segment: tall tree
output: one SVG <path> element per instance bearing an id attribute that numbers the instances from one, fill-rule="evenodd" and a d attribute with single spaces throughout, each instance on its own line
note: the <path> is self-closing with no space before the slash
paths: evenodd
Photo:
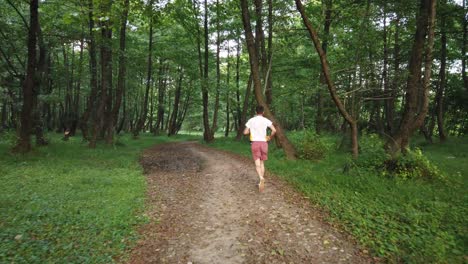
<path id="1" fill-rule="evenodd" d="M 129 10 L 129 0 L 122 0 L 122 4 L 123 8 L 120 26 L 119 56 L 118 58 L 119 64 L 117 86 L 114 106 L 111 111 L 111 115 L 108 120 L 107 129 L 107 135 L 106 142 L 109 144 L 113 143 L 113 137 L 114 127 L 117 122 L 122 100 L 123 95 L 125 87 L 126 71 L 126 34 L 127 22 Z"/>
<path id="2" fill-rule="evenodd" d="M 37 32 L 39 24 L 38 9 L 39 4 L 37 0 L 30 0 L 29 6 L 30 22 L 28 32 L 28 54 L 26 74 L 22 87 L 23 103 L 21 113 L 21 124 L 18 141 L 14 149 L 15 152 L 25 153 L 31 151 L 31 142 L 30 137 L 32 121 L 33 103 L 35 99 L 36 95 L 34 90 L 35 86 L 36 71 L 37 37 Z"/>
<path id="3" fill-rule="evenodd" d="M 135 128 L 133 132 L 133 137 L 137 137 L 144 126 L 147 118 L 148 110 L 148 103 L 149 93 L 152 83 L 152 69 L 153 65 L 152 61 L 153 47 L 153 25 L 154 21 L 153 8 L 154 0 L 149 0 L 147 8 L 147 12 L 149 15 L 149 35 L 148 54 L 147 59 L 148 57 L 147 69 L 146 86 L 143 104 L 141 113 Z"/>
<path id="4" fill-rule="evenodd" d="M 419 14 L 417 20 L 416 31 L 412 48 L 410 60 L 408 68 L 409 73 L 406 84 L 405 103 L 399 128 L 393 136 L 386 144 L 386 148 L 391 155 L 395 156 L 402 152 L 405 153 L 409 146 L 409 141 L 411 136 L 415 130 L 421 127 L 428 110 L 428 94 L 430 82 L 432 61 L 432 52 L 434 40 L 434 26 L 436 7 L 436 0 L 421 0 Z M 423 56 L 426 36 L 427 34 L 427 43 L 425 52 L 424 69 L 424 77 L 422 83 L 423 93 L 419 92 L 422 70 Z"/>
<path id="5" fill-rule="evenodd" d="M 209 78 L 209 43 L 208 20 L 208 7 L 207 0 L 205 0 L 204 3 L 204 65 L 203 70 L 202 89 L 203 111 L 204 138 L 205 142 L 210 142 L 214 140 L 214 132 L 212 132 L 209 123 L 208 105 L 209 101 L 208 102 Z"/>
<path id="6" fill-rule="evenodd" d="M 277 129 L 277 136 L 280 143 L 283 148 L 285 154 L 288 159 L 296 159 L 296 151 L 286 136 L 281 125 L 277 120 L 270 110 L 263 97 L 263 93 L 262 88 L 261 79 L 258 56 L 255 47 L 254 39 L 251 27 L 250 17 L 247 0 L 241 0 L 241 4 L 242 20 L 244 28 L 247 45 L 249 56 L 249 61 L 250 63 L 256 101 L 259 105 L 263 106 L 265 110 L 265 114 L 274 124 Z"/>
<path id="7" fill-rule="evenodd" d="M 84 140 L 90 140 L 89 136 L 88 125 L 88 121 L 95 106 L 96 99 L 98 92 L 97 67 L 97 57 L 95 37 L 94 18 L 94 9 L 93 0 L 88 0 L 88 30 L 89 38 L 87 43 L 89 56 L 90 85 L 91 89 L 87 101 L 87 105 L 85 110 L 80 120 L 80 128 L 82 132 L 82 136 Z"/>
<path id="8" fill-rule="evenodd" d="M 303 22 L 307 29 L 312 40 L 316 50 L 320 58 L 323 74 L 326 81 L 328 89 L 332 98 L 341 114 L 349 125 L 351 129 L 352 152 L 354 158 L 358 158 L 358 137 L 357 122 L 354 117 L 350 114 L 348 112 L 338 96 L 335 85 L 332 79 L 326 55 L 323 50 L 319 40 L 318 35 L 305 13 L 305 9 L 300 0 L 295 0 L 296 4 L 298 10 L 301 15 Z"/>
<path id="9" fill-rule="evenodd" d="M 461 57 L 462 63 L 462 77 L 464 82 L 464 86 L 468 93 L 468 77 L 466 72 L 466 68 L 467 58 L 468 57 L 467 52 L 467 47 L 468 43 L 467 39 L 468 33 L 468 17 L 466 14 L 467 10 L 466 5 L 467 0 L 462 0 L 463 2 L 463 18 L 462 22 L 463 30 L 462 51 L 462 59 Z"/>
<path id="10" fill-rule="evenodd" d="M 100 4 L 100 10 L 102 15 L 100 24 L 101 30 L 100 55 L 101 77 L 100 94 L 98 106 L 95 113 L 95 117 L 93 127 L 93 135 L 89 143 L 89 148 L 95 148 L 97 143 L 98 138 L 102 137 L 103 130 L 105 127 L 107 113 L 109 113 L 110 103 L 112 99 L 111 95 L 112 87 L 112 26 L 110 21 L 112 5 L 112 0 L 102 0 Z"/>

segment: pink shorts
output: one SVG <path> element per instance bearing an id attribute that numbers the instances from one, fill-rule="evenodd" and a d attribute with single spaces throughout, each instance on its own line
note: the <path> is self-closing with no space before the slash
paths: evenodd
<path id="1" fill-rule="evenodd" d="M 252 155 L 254 160 L 258 160 L 258 159 L 262 160 L 266 160 L 269 158 L 267 157 L 268 151 L 268 144 L 267 142 L 255 141 L 251 144 Z"/>

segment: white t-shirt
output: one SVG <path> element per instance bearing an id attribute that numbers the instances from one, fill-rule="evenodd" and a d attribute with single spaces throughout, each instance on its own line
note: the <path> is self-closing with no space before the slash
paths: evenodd
<path id="1" fill-rule="evenodd" d="M 249 119 L 245 126 L 250 129 L 250 137 L 251 141 L 259 141 L 266 142 L 267 131 L 267 127 L 271 126 L 272 122 L 268 119 L 260 115 L 258 115 L 254 117 L 250 119 Z"/>

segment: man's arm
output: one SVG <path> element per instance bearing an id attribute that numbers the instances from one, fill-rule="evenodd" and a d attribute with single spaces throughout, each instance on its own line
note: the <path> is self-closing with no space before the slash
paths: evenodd
<path id="1" fill-rule="evenodd" d="M 246 135 L 250 134 L 250 129 L 247 127 L 246 126 L 243 132 L 244 135 Z"/>
<path id="2" fill-rule="evenodd" d="M 272 130 L 271 131 L 270 137 L 273 137 L 276 133 L 276 129 L 273 124 L 270 126 L 268 127 Z"/>

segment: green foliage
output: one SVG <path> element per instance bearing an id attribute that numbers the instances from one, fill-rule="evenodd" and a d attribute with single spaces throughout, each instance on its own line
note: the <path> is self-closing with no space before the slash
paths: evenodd
<path id="1" fill-rule="evenodd" d="M 414 148 L 403 155 L 399 155 L 397 158 L 393 158 L 384 151 L 384 141 L 376 134 L 363 134 L 360 139 L 360 152 L 359 157 L 356 161 L 350 158 L 348 162 L 355 166 L 352 167 L 360 171 L 367 171 L 371 173 L 379 174 L 383 176 L 392 177 L 403 180 L 413 179 L 430 180 L 439 180 L 444 181 L 446 176 L 425 156 L 420 148 Z"/>
<path id="2" fill-rule="evenodd" d="M 419 148 L 415 148 L 414 150 L 409 150 L 405 155 L 401 155 L 396 159 L 390 159 L 385 162 L 385 170 L 383 170 L 383 174 L 404 179 L 419 179 L 434 180 L 436 179 L 441 180 L 445 179 L 444 175 L 440 172 L 438 168 L 427 159 Z"/>
<path id="3" fill-rule="evenodd" d="M 359 158 L 353 162 L 359 167 L 365 169 L 379 170 L 383 167 L 384 162 L 390 158 L 388 154 L 384 151 L 384 143 L 382 139 L 376 134 L 363 134 L 359 140 Z"/>
<path id="4" fill-rule="evenodd" d="M 5 133 L 0 142 L 0 180 L 2 184 L 0 191 L 0 263 L 112 263 L 116 257 L 122 257 L 123 252 L 137 240 L 136 227 L 146 221 L 143 213 L 145 196 L 145 180 L 137 158 L 143 148 L 169 140 L 192 139 L 194 137 L 156 137 L 142 134 L 138 140 L 134 140 L 129 136 L 118 137 L 118 143 L 113 146 L 99 145 L 97 149 L 88 149 L 79 136 L 71 137 L 69 141 L 62 141 L 60 135 L 51 135 L 51 145 L 35 149 L 31 154 L 20 156 L 10 154 L 11 143 L 5 140 Z"/>
<path id="5" fill-rule="evenodd" d="M 375 170 L 352 170 L 347 174 L 342 174 L 342 168 L 349 160 L 349 155 L 335 151 L 326 156 L 321 162 L 315 163 L 303 160 L 291 161 L 285 160 L 278 150 L 272 148 L 266 167 L 269 171 L 291 183 L 314 203 L 328 212 L 328 220 L 337 224 L 356 238 L 360 244 L 371 250 L 372 254 L 392 263 L 464 263 L 467 254 L 466 247 L 468 240 L 468 198 L 465 187 L 468 182 L 468 138 L 460 138 L 444 144 L 429 146 L 424 149 L 429 161 L 439 166 L 444 174 L 448 175 L 446 182 L 436 181 L 399 180 L 392 177 L 383 177 Z M 228 139 L 218 139 L 211 146 L 232 151 L 244 155 L 250 155 L 248 146 Z M 364 153 L 382 145 L 376 136 L 369 135 L 362 138 L 361 156 L 368 155 Z M 370 153 L 367 164 L 376 164 L 383 160 L 380 156 L 377 161 L 372 161 Z M 327 136 L 321 140 L 332 141 Z M 291 137 L 299 137 L 294 132 Z M 374 149 L 375 155 L 381 151 Z"/>
<path id="6" fill-rule="evenodd" d="M 11 145 L 15 144 L 17 140 L 17 138 L 16 131 L 11 130 L 7 130 L 1 133 L 0 134 L 0 144 Z"/>
<path id="7" fill-rule="evenodd" d="M 296 132 L 291 134 L 291 140 L 295 146 L 298 152 L 300 158 L 306 160 L 317 161 L 321 160 L 327 156 L 334 147 L 334 143 L 324 140 L 324 138 L 319 136 L 314 132 L 310 130 L 307 130 L 303 132 Z"/>

